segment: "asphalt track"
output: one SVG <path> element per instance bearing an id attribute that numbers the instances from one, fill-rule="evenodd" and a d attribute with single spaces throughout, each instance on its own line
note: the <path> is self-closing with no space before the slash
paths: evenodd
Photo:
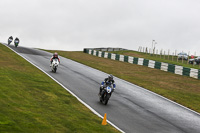
<path id="1" fill-rule="evenodd" d="M 114 78 L 116 82 L 117 88 L 106 106 L 100 103 L 97 95 L 99 90 L 100 83 L 108 74 L 92 68 L 73 61 L 63 57 L 60 57 L 61 63 L 58 69 L 57 73 L 52 73 L 49 66 L 50 62 L 51 53 L 45 52 L 40 50 L 23 47 L 16 48 L 12 45 L 8 46 L 17 52 L 42 69 L 57 80 L 81 99 L 100 114 L 103 116 L 107 112 L 107 119 L 109 120 L 125 132 L 130 133 L 200 133 L 200 117 L 199 113 L 197 113 L 175 103 L 152 92 L 116 77 Z"/>

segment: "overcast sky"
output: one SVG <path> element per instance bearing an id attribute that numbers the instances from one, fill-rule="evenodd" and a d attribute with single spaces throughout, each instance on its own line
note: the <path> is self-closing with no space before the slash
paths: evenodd
<path id="1" fill-rule="evenodd" d="M 148 47 L 152 47 L 152 40 L 157 41 L 156 48 L 166 50 L 170 49 L 172 51 L 176 49 L 179 51 L 183 51 L 193 53 L 196 51 L 197 55 L 200 55 L 200 0 L 0 0 L 0 42 L 7 42 L 7 38 L 12 35 L 14 38 L 19 37 L 21 46 L 49 49 L 58 49 L 70 51 L 81 50 L 86 47 L 120 47 L 135 50 L 137 50 L 139 46 Z"/>

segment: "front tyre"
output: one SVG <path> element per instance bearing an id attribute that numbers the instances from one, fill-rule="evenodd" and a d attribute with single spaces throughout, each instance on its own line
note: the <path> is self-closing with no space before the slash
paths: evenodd
<path id="1" fill-rule="evenodd" d="M 109 100 L 105 100 L 105 103 L 103 104 L 107 105 L 108 101 Z"/>
<path id="2" fill-rule="evenodd" d="M 101 97 L 99 98 L 101 103 L 102 103 L 102 101 Z"/>
<path id="3" fill-rule="evenodd" d="M 107 105 L 108 101 L 110 97 L 110 94 L 108 94 L 104 93 L 103 100 L 103 104 L 106 105 Z"/>
<path id="4" fill-rule="evenodd" d="M 57 70 L 57 67 L 55 67 L 54 70 L 55 74 Z"/>

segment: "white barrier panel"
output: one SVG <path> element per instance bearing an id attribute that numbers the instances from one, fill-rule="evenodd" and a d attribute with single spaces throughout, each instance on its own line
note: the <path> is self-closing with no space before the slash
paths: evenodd
<path id="1" fill-rule="evenodd" d="M 133 61 L 134 57 L 128 56 L 128 62 L 132 64 L 133 64 Z"/>
<path id="2" fill-rule="evenodd" d="M 120 55 L 119 61 L 120 61 L 124 62 L 124 55 Z"/>
<path id="3" fill-rule="evenodd" d="M 116 54 L 111 54 L 111 59 L 114 60 L 115 60 Z"/>
<path id="4" fill-rule="evenodd" d="M 90 48 L 89 53 L 90 55 L 92 51 L 92 50 Z"/>
<path id="5" fill-rule="evenodd" d="M 138 58 L 138 65 L 143 65 L 144 58 Z"/>
<path id="6" fill-rule="evenodd" d="M 108 53 L 106 52 L 105 51 L 104 58 L 108 58 Z"/>
<path id="7" fill-rule="evenodd" d="M 93 55 L 96 56 L 96 50 L 94 50 Z"/>
<path id="8" fill-rule="evenodd" d="M 148 67 L 153 68 L 155 67 L 155 61 L 151 60 L 149 60 L 149 62 Z"/>
<path id="9" fill-rule="evenodd" d="M 168 71 L 168 63 L 165 63 L 161 62 L 161 70 L 166 71 Z"/>
<path id="10" fill-rule="evenodd" d="M 195 69 L 191 68 L 190 73 L 190 77 L 192 77 L 197 79 L 198 77 L 198 69 Z"/>
<path id="11" fill-rule="evenodd" d="M 103 52 L 99 51 L 98 56 L 99 57 L 101 57 L 102 53 Z"/>
<path id="12" fill-rule="evenodd" d="M 183 66 L 181 66 L 175 65 L 175 74 L 184 75 L 182 74 L 183 72 Z"/>

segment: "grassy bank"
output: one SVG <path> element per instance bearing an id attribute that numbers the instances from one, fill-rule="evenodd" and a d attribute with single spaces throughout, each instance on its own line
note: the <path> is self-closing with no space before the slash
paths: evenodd
<path id="1" fill-rule="evenodd" d="M 150 90 L 170 99 L 174 101 L 192 109 L 198 112 L 200 112 L 200 81 L 196 79 L 185 76 L 177 75 L 174 74 L 169 72 L 165 72 L 157 69 L 152 69 L 145 66 L 141 66 L 113 60 L 101 58 L 94 56 L 81 52 L 80 52 L 55 51 L 57 52 L 62 56 L 92 67 L 98 69 L 107 73 L 112 73 L 113 75 L 123 79 L 140 86 Z M 54 51 L 49 51 L 52 52 L 56 52 Z"/>
<path id="2" fill-rule="evenodd" d="M 144 52 L 130 51 L 112 51 L 111 53 L 119 54 L 124 55 L 136 57 L 143 58 L 156 61 L 160 62 L 164 62 L 166 63 L 178 65 L 190 68 L 200 69 L 200 65 L 196 65 L 190 64 L 189 65 L 188 60 L 177 60 L 178 57 L 177 56 L 165 55 L 159 55 L 153 54 L 155 55 L 150 54 L 142 53 Z"/>
<path id="3" fill-rule="evenodd" d="M 101 125 L 102 119 L 93 114 L 92 112 L 83 105 L 74 97 L 65 90 L 46 75 L 19 56 L 6 47 L 0 44 L 0 51 L 1 55 L 0 62 L 1 66 L 0 67 L 0 132 L 18 132 L 33 133 L 70 132 L 76 132 L 81 133 L 92 132 L 119 132 L 110 125 L 103 126 Z"/>

